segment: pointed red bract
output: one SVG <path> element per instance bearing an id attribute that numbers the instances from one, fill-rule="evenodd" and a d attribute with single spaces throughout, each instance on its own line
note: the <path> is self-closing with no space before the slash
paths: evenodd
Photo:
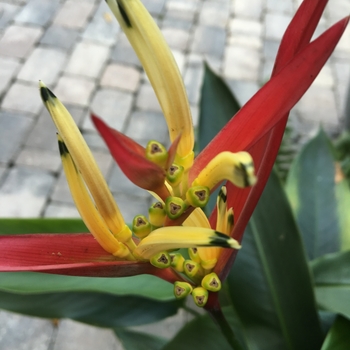
<path id="1" fill-rule="evenodd" d="M 259 180 L 256 186 L 244 193 L 238 194 L 236 189 L 230 184 L 227 185 L 228 195 L 228 205 L 235 207 L 235 216 L 237 220 L 233 234 L 236 239 L 241 240 L 246 226 L 264 188 L 276 158 L 286 125 L 289 111 L 286 111 L 276 126 L 254 144 L 247 147 L 246 149 L 253 157 L 256 163 L 257 176 Z M 314 19 L 312 16 L 312 26 L 307 21 L 307 17 L 299 10 L 291 24 L 292 29 L 288 28 L 282 42 L 276 62 L 274 72 L 275 76 L 279 72 L 283 71 L 282 67 L 286 66 L 287 62 L 291 62 L 292 57 L 300 52 L 299 57 L 305 57 L 316 56 L 322 58 L 320 69 L 328 58 L 341 36 L 350 18 L 346 18 L 336 24 L 315 41 L 307 46 L 305 39 L 301 33 L 304 30 L 306 37 L 310 39 L 317 24 L 315 18 L 319 19 L 326 2 L 324 1 L 317 3 L 313 2 L 314 7 L 308 6 L 309 15 L 314 10 L 316 14 Z M 234 251 L 225 251 L 220 258 L 215 270 L 220 271 L 220 276 L 223 280 L 227 275 L 236 255 Z M 303 3 L 305 11 L 305 6 L 310 5 L 310 1 Z M 299 29 L 293 28 L 298 26 L 297 20 L 301 21 Z M 315 74 L 314 70 L 310 69 L 309 75 Z M 293 37 L 294 32 L 299 33 L 299 36 Z M 331 50 L 323 50 L 326 47 Z"/>
<path id="2" fill-rule="evenodd" d="M 152 274 L 171 282 L 180 279 L 171 269 L 160 270 L 147 262 L 125 261 L 120 261 L 104 250 L 96 241 L 91 234 L 81 233 L 83 234 L 37 234 L 0 236 L 0 271 L 5 272 L 27 271 L 38 272 L 75 276 L 106 277 L 123 277 L 141 274 Z"/>
<path id="3" fill-rule="evenodd" d="M 92 114 L 91 117 L 94 124 L 106 143 L 112 155 L 125 175 L 129 178 L 129 180 L 139 187 L 156 193 L 164 200 L 170 194 L 164 184 L 165 178 L 165 170 L 147 159 L 145 155 L 144 148 L 131 139 L 116 130 L 111 128 L 99 118 L 95 115 Z"/>

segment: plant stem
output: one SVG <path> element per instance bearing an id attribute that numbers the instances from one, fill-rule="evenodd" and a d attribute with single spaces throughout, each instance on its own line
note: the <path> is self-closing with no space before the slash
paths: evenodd
<path id="1" fill-rule="evenodd" d="M 227 341 L 234 350 L 243 350 L 243 348 L 236 337 L 231 327 L 227 321 L 221 309 L 220 304 L 216 307 L 208 310 L 211 316 L 217 324 L 225 337 Z"/>

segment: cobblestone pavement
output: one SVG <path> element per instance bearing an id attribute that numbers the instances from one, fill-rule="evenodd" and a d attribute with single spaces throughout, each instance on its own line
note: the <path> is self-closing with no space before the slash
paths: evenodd
<path id="1" fill-rule="evenodd" d="M 66 105 L 74 117 L 93 152 L 127 221 L 137 214 L 145 213 L 151 199 L 127 180 L 113 162 L 106 148 L 90 122 L 89 113 L 90 108 L 110 124 L 143 144 L 155 135 L 160 142 L 167 143 L 167 129 L 153 91 L 135 55 L 104 1 L 92 0 L 0 0 L 0 217 L 77 217 L 78 213 L 74 206 L 65 181 L 56 144 L 55 128 L 41 102 L 38 91 L 38 80 L 42 79 Z M 269 76 L 279 41 L 300 0 L 143 0 L 146 6 L 158 22 L 182 72 L 189 97 L 195 124 L 198 117 L 199 90 L 203 73 L 202 63 L 204 58 L 224 76 L 241 103 L 245 103 Z M 350 28 L 348 28 L 331 58 L 311 88 L 293 110 L 291 121 L 303 141 L 318 129 L 320 122 L 330 134 L 340 132 L 347 87 L 350 80 Z M 65 320 L 56 328 L 50 321 L 25 317 L 0 311 L 0 348 L 5 350 L 34 349 L 121 349 L 111 332 Z M 350 0 L 330 0 L 319 27 L 318 34 L 350 12 Z M 180 325 L 187 316 L 183 314 L 169 323 Z"/>

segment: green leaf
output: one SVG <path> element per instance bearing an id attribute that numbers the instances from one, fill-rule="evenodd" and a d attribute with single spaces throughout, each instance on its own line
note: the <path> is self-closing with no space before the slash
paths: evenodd
<path id="1" fill-rule="evenodd" d="M 111 328 L 132 326 L 155 322 L 175 314 L 180 305 L 177 301 L 165 302 L 160 302 L 145 298 L 129 296 L 117 296 L 104 293 L 95 293 L 89 292 L 79 293 L 75 292 L 35 294 L 29 295 L 0 292 L 0 308 L 11 311 L 33 316 L 49 318 L 70 318 L 82 322 L 98 326 Z"/>
<path id="2" fill-rule="evenodd" d="M 197 317 L 185 325 L 173 339 L 166 344 L 163 350 L 193 349 L 201 349 L 205 350 L 210 349 L 231 350 L 232 349 L 218 327 L 210 317 L 208 313 Z M 233 326 L 237 326 L 231 308 L 227 307 L 222 309 L 228 322 Z M 239 335 L 237 331 L 235 335 Z"/>
<path id="3" fill-rule="evenodd" d="M 166 339 L 149 334 L 147 334 L 140 332 L 133 331 L 123 328 L 117 328 L 113 330 L 123 345 L 124 349 L 127 350 L 161 350 L 166 343 L 168 343 Z"/>
<path id="4" fill-rule="evenodd" d="M 272 172 L 266 187 L 250 221 L 244 236 L 241 249 L 234 264 L 228 279 L 228 283 L 232 301 L 235 309 L 245 329 L 246 337 L 250 342 L 250 349 L 308 349 L 320 349 L 323 337 L 317 313 L 309 271 L 302 242 L 287 199 L 276 173 Z"/>
<path id="5" fill-rule="evenodd" d="M 327 335 L 322 347 L 321 350 L 348 350 L 350 342 L 350 321 L 342 316 L 338 316 L 335 322 Z"/>
<path id="6" fill-rule="evenodd" d="M 205 65 L 204 78 L 201 91 L 200 112 L 198 135 L 198 144 L 199 150 L 202 150 L 239 110 L 240 106 L 233 94 L 222 78 L 214 73 L 206 63 Z"/>
<path id="7" fill-rule="evenodd" d="M 64 276 L 30 272 L 8 272 L 0 274 L 0 291 L 22 294 L 34 294 L 64 292 L 95 292 L 111 294 L 117 296 L 128 296 L 126 295 L 138 296 L 161 301 L 168 301 L 174 299 L 173 292 L 173 286 L 169 283 L 152 275 L 141 275 L 129 277 L 109 278 L 104 278 Z"/>
<path id="8" fill-rule="evenodd" d="M 196 147 L 198 152 L 204 149 L 209 143 L 238 111 L 240 106 L 235 97 L 223 79 L 214 73 L 206 62 L 204 68 L 204 77 L 201 91 L 200 110 L 197 142 Z M 216 204 L 217 191 L 216 193 L 211 195 L 209 202 L 206 207 L 206 211 L 210 213 Z"/>
<path id="9" fill-rule="evenodd" d="M 350 251 L 337 253 L 328 254 L 311 262 L 310 265 L 314 276 L 315 290 L 317 302 L 320 308 L 337 313 L 342 314 L 350 318 L 350 275 L 349 271 L 350 261 Z"/>
<path id="10" fill-rule="evenodd" d="M 81 219 L 41 219 L 0 219 L 0 235 L 26 234 L 33 233 L 84 233 L 89 232 L 84 223 Z"/>
<path id="11" fill-rule="evenodd" d="M 348 211 L 350 200 L 350 192 L 345 183 L 341 182 L 336 183 L 339 166 L 336 162 L 333 153 L 334 151 L 326 134 L 321 129 L 317 136 L 311 140 L 304 147 L 292 165 L 286 185 L 287 194 L 291 204 L 304 241 L 309 259 L 311 260 L 328 253 L 336 252 L 350 246 L 350 241 L 349 219 Z"/>

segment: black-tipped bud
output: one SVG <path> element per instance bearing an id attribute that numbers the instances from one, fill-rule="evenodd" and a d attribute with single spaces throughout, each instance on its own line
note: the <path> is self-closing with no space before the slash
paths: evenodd
<path id="1" fill-rule="evenodd" d="M 183 214 L 187 207 L 185 203 L 181 198 L 177 197 L 168 197 L 166 200 L 165 205 L 165 209 L 167 216 L 171 219 L 175 219 L 179 217 Z"/>
<path id="2" fill-rule="evenodd" d="M 164 223 L 166 216 L 166 212 L 164 206 L 161 202 L 155 202 L 149 209 L 149 222 L 155 227 L 161 227 L 165 224 Z"/>
<path id="3" fill-rule="evenodd" d="M 160 143 L 156 141 L 152 140 L 150 141 L 149 141 L 146 147 L 146 158 L 156 164 L 163 168 L 165 168 L 168 156 L 168 153 L 165 147 Z"/>
<path id="4" fill-rule="evenodd" d="M 192 294 L 195 304 L 200 307 L 204 307 L 206 304 L 208 300 L 208 296 L 209 294 L 207 290 L 202 287 L 197 287 L 193 289 Z"/>
<path id="5" fill-rule="evenodd" d="M 166 176 L 167 180 L 169 184 L 174 187 L 178 185 L 181 181 L 183 176 L 184 171 L 184 167 L 180 166 L 181 165 L 172 164 L 167 171 Z"/>
<path id="6" fill-rule="evenodd" d="M 189 284 L 190 283 L 177 281 L 177 282 L 174 283 L 174 294 L 177 299 L 182 299 L 191 294 L 193 287 Z"/>
<path id="7" fill-rule="evenodd" d="M 137 215 L 139 216 L 135 216 L 133 220 L 132 230 L 135 234 L 135 235 L 141 239 L 145 238 L 152 230 L 151 224 L 150 223 L 145 216 L 141 215 Z"/>
<path id="8" fill-rule="evenodd" d="M 189 204 L 194 207 L 198 207 L 202 208 L 208 203 L 210 196 L 210 191 L 208 187 L 202 186 L 192 186 L 186 193 L 186 198 Z"/>
<path id="9" fill-rule="evenodd" d="M 221 282 L 216 273 L 215 274 L 214 272 L 207 275 L 203 278 L 201 283 L 202 287 L 209 291 L 214 292 L 218 292 L 221 288 Z"/>
<path id="10" fill-rule="evenodd" d="M 168 253 L 169 252 L 164 251 L 156 254 L 150 259 L 150 263 L 154 266 L 158 268 L 165 268 L 170 267 L 171 261 L 171 259 Z"/>

